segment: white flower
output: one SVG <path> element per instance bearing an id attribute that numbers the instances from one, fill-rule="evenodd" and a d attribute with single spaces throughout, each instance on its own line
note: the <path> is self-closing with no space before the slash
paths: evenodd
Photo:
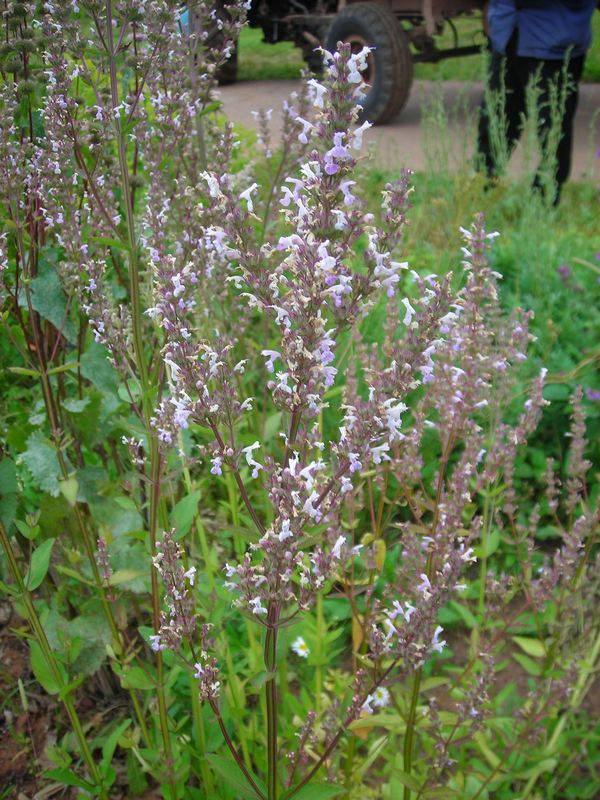
<path id="1" fill-rule="evenodd" d="M 382 460 L 390 460 L 389 456 L 387 456 L 387 451 L 389 451 L 389 445 L 387 442 L 379 446 L 371 447 L 371 451 L 373 463 L 377 465 L 381 464 Z"/>
<path id="2" fill-rule="evenodd" d="M 362 146 L 364 132 L 373 126 L 370 122 L 366 121 L 353 132 L 353 138 L 351 146 L 356 150 L 361 150 Z"/>
<path id="3" fill-rule="evenodd" d="M 361 712 L 368 714 L 373 714 L 373 709 L 370 704 L 373 703 L 374 699 L 373 695 L 369 694 L 364 702 L 361 707 Z"/>
<path id="4" fill-rule="evenodd" d="M 252 453 L 255 449 L 260 448 L 260 443 L 257 441 L 241 450 L 244 454 L 248 465 L 253 467 L 252 475 L 253 479 L 258 477 L 258 472 L 262 469 L 262 465 L 253 458 Z"/>
<path id="5" fill-rule="evenodd" d="M 406 311 L 405 315 L 403 319 L 403 325 L 410 326 L 412 319 L 416 312 L 410 303 L 408 298 L 404 298 L 401 302 L 405 307 Z"/>
<path id="6" fill-rule="evenodd" d="M 267 613 L 267 610 L 262 604 L 260 597 L 257 596 L 249 601 L 249 605 L 252 606 L 252 613 L 256 615 L 265 614 Z"/>
<path id="7" fill-rule="evenodd" d="M 278 538 L 280 542 L 282 542 L 289 538 L 290 538 L 294 535 L 290 529 L 290 522 L 288 519 L 284 519 L 282 523 L 280 533 L 279 531 Z"/>
<path id="8" fill-rule="evenodd" d="M 440 640 L 439 637 L 442 632 L 443 634 L 443 629 L 441 626 L 437 626 L 435 630 L 431 645 L 432 649 L 436 651 L 441 653 L 443 649 L 446 644 L 446 640 Z"/>
<path id="9" fill-rule="evenodd" d="M 261 351 L 261 355 L 267 358 L 266 367 L 269 372 L 274 372 L 274 360 L 281 358 L 281 354 L 277 351 L 265 349 Z"/>
<path id="10" fill-rule="evenodd" d="M 431 596 L 431 592 L 432 586 L 430 580 L 426 574 L 422 573 L 420 577 L 422 581 L 417 587 L 417 590 L 422 593 L 425 598 L 426 599 Z"/>
<path id="11" fill-rule="evenodd" d="M 240 199 L 247 201 L 247 208 L 249 213 L 253 213 L 253 203 L 251 195 L 258 188 L 258 184 L 255 182 L 247 189 L 240 193 Z"/>
<path id="12" fill-rule="evenodd" d="M 153 651 L 157 652 L 166 649 L 166 645 L 164 645 L 161 641 L 160 635 L 151 635 L 149 638 L 151 647 Z"/>
<path id="13" fill-rule="evenodd" d="M 310 79 L 307 83 L 311 88 L 311 94 L 314 105 L 318 108 L 324 108 L 324 96 L 326 93 L 326 87 L 319 83 L 314 79 Z"/>
<path id="14" fill-rule="evenodd" d="M 345 537 L 341 534 L 336 541 L 332 549 L 331 553 L 333 557 L 339 560 L 341 557 L 341 548 L 345 543 Z"/>
<path id="15" fill-rule="evenodd" d="M 310 650 L 305 641 L 301 636 L 298 636 L 291 645 L 291 648 L 294 653 L 300 657 L 307 658 L 310 653 Z"/>
<path id="16" fill-rule="evenodd" d="M 194 586 L 196 570 L 196 566 L 192 566 L 184 573 L 184 577 L 188 579 L 191 586 Z"/>
<path id="17" fill-rule="evenodd" d="M 372 705 L 377 707 L 382 708 L 390 704 L 390 694 L 388 690 L 384 687 L 380 686 L 373 692 L 372 701 Z"/>

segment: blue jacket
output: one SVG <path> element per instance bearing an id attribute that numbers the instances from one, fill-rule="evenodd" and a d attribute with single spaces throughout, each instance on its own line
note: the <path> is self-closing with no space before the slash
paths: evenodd
<path id="1" fill-rule="evenodd" d="M 572 57 L 584 55 L 591 44 L 591 18 L 596 6 L 596 0 L 491 0 L 488 11 L 489 32 L 493 51 L 505 55 L 507 45 L 515 29 L 518 31 L 517 55 L 547 60 L 562 60 L 568 51 Z"/>

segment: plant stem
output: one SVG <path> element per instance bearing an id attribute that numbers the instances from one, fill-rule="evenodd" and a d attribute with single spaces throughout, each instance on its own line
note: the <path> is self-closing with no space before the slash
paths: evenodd
<path id="1" fill-rule="evenodd" d="M 205 574 L 208 581 L 209 588 L 212 592 L 214 588 L 214 578 L 207 537 L 205 528 L 200 518 L 199 514 L 195 514 L 195 523 L 205 568 Z M 183 475 L 185 488 L 189 496 L 193 491 L 193 486 L 189 468 L 183 463 Z M 181 450 L 183 450 L 183 438 L 180 431 L 179 436 L 179 445 Z"/>
<path id="2" fill-rule="evenodd" d="M 411 700 L 407 722 L 404 744 L 403 759 L 403 769 L 406 775 L 410 775 L 412 767 L 413 744 L 414 732 L 421 679 L 422 673 L 422 668 L 416 670 L 411 696 Z M 411 791 L 409 787 L 405 785 L 403 796 L 404 800 L 410 800 L 411 795 Z"/>
<path id="3" fill-rule="evenodd" d="M 267 709 L 267 796 L 268 800 L 277 800 L 278 796 L 277 755 L 278 751 L 277 744 L 277 687 L 276 656 L 278 611 L 270 607 L 268 621 L 270 625 L 266 632 L 264 656 L 266 669 L 272 676 L 265 682 L 265 689 Z"/>
<path id="4" fill-rule="evenodd" d="M 210 704 L 224 739 L 234 759 L 255 793 L 260 800 L 265 800 L 263 793 L 261 792 L 248 769 L 246 767 L 243 759 L 238 752 L 225 726 L 218 707 L 213 701 Z"/>
<path id="5" fill-rule="evenodd" d="M 118 115 L 115 120 L 120 171 L 122 198 L 125 210 L 129 256 L 128 260 L 133 346 L 142 395 L 143 416 L 149 440 L 151 481 L 149 525 L 149 547 L 151 556 L 155 556 L 160 486 L 161 461 L 157 438 L 150 421 L 152 413 L 151 387 L 149 383 L 142 334 L 142 318 L 138 251 L 128 171 L 126 143 Z M 159 651 L 156 655 L 157 671 L 157 696 L 161 734 L 168 777 L 167 782 L 170 799 L 175 800 L 177 794 L 173 766 L 173 754 L 169 731 L 167 705 L 164 684 L 164 665 L 162 655 Z M 117 109 L 119 105 L 116 54 L 113 41 L 113 25 L 112 0 L 106 0 L 107 48 L 108 52 L 112 108 Z M 151 568 L 153 622 L 156 631 L 160 626 L 160 604 L 157 574 L 155 568 Z"/>
<path id="6" fill-rule="evenodd" d="M 198 683 L 191 672 L 189 676 L 191 701 L 194 726 L 196 737 L 196 744 L 198 752 L 197 759 L 204 789 L 207 796 L 212 798 L 214 791 L 212 777 L 208 768 L 206 757 L 206 738 L 204 726 L 204 719 L 202 715 L 202 709 L 198 693 Z"/>
<path id="7" fill-rule="evenodd" d="M 63 703 L 79 746 L 83 759 L 86 764 L 92 782 L 98 787 L 100 800 L 108 800 L 108 792 L 102 785 L 102 779 L 87 740 L 82 724 L 49 643 L 36 611 L 31 595 L 25 585 L 16 560 L 4 525 L 0 520 L 0 538 L 8 563 L 10 571 L 17 585 L 23 600 L 28 621 L 56 683 L 60 687 L 59 694 Z"/>
<path id="8" fill-rule="evenodd" d="M 323 646 L 326 633 L 326 628 L 323 610 L 323 599 L 322 592 L 318 592 L 316 596 L 316 631 L 315 654 L 316 658 L 315 677 L 315 711 L 320 714 L 321 704 L 322 682 L 323 677 L 322 670 Z"/>

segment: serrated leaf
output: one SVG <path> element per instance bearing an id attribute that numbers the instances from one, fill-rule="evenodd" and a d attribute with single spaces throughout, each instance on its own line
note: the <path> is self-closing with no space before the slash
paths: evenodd
<path id="1" fill-rule="evenodd" d="M 27 440 L 27 447 L 22 458 L 33 479 L 41 490 L 56 498 L 60 493 L 59 478 L 61 471 L 56 451 L 40 431 L 35 431 Z"/>
<path id="2" fill-rule="evenodd" d="M 62 406 L 68 411 L 76 414 L 80 413 L 89 405 L 90 401 L 90 397 L 87 396 L 82 399 L 72 398 L 67 398 L 62 402 Z"/>
<path id="3" fill-rule="evenodd" d="M 28 591 L 32 591 L 39 587 L 46 575 L 48 571 L 52 549 L 56 539 L 48 539 L 38 546 L 33 553 L 30 566 L 24 578 L 24 582 Z"/>
<path id="4" fill-rule="evenodd" d="M 95 386 L 98 388 L 104 397 L 110 397 L 113 402 L 112 407 L 113 410 L 117 408 L 118 404 L 116 397 L 119 382 L 116 371 L 109 362 L 107 349 L 102 345 L 93 341 L 87 348 L 85 353 L 81 356 L 80 363 L 81 374 Z"/>
<path id="5" fill-rule="evenodd" d="M 50 265 L 46 264 L 42 272 L 30 283 L 31 302 L 33 309 L 39 313 L 42 318 L 51 322 L 57 330 L 61 330 L 66 339 L 73 345 L 77 340 L 77 332 L 73 322 L 69 319 L 67 311 L 67 301 L 56 270 Z M 25 293 L 22 289 L 19 295 L 19 304 L 23 307 L 27 306 Z"/>
<path id="6" fill-rule="evenodd" d="M 542 641 L 531 637 L 511 636 L 512 639 L 526 654 L 535 658 L 544 658 L 546 655 L 546 650 Z"/>

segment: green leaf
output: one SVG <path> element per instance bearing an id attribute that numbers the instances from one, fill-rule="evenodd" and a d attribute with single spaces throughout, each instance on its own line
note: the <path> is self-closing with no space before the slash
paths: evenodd
<path id="1" fill-rule="evenodd" d="M 460 616 L 468 627 L 471 628 L 475 627 L 477 625 L 477 621 L 475 617 L 468 607 L 462 604 L 455 601 L 450 601 L 450 604 L 456 611 Z"/>
<path id="2" fill-rule="evenodd" d="M 142 576 L 146 575 L 146 570 L 124 569 L 120 569 L 113 573 L 110 578 L 109 582 L 112 587 L 138 578 Z"/>
<path id="3" fill-rule="evenodd" d="M 287 797 L 293 796 L 294 800 L 327 800 L 330 798 L 337 797 L 346 791 L 344 787 L 331 784 L 318 783 L 310 782 L 294 795 L 294 788 L 284 794 L 282 800 L 286 800 Z M 416 788 L 419 788 L 418 783 Z"/>
<path id="4" fill-rule="evenodd" d="M 122 534 L 143 530 L 144 524 L 143 520 L 131 498 L 123 496 L 104 497 L 99 495 L 94 496 L 90 494 L 88 501 L 93 516 L 96 521 L 107 526 L 115 539 L 119 539 Z"/>
<path id="5" fill-rule="evenodd" d="M 0 463 L 0 495 L 16 494 L 18 490 L 16 472 L 16 468 L 14 462 L 7 458 L 5 458 Z"/>
<path id="6" fill-rule="evenodd" d="M 74 507 L 77 501 L 78 487 L 79 489 L 77 478 L 73 475 L 68 478 L 63 480 L 59 480 L 59 487 L 60 491 L 71 507 Z"/>
<path id="7" fill-rule="evenodd" d="M 89 405 L 91 397 L 87 396 L 82 399 L 70 398 L 65 399 L 62 403 L 62 407 L 68 411 L 72 413 L 80 413 Z"/>
<path id="8" fill-rule="evenodd" d="M 281 430 L 282 412 L 277 412 L 266 418 L 263 441 L 268 441 L 273 438 L 277 432 Z"/>
<path id="9" fill-rule="evenodd" d="M 535 658 L 544 658 L 546 655 L 546 650 L 542 641 L 530 637 L 512 636 L 511 638 L 526 654 Z"/>
<path id="10" fill-rule="evenodd" d="M 492 750 L 487 742 L 484 734 L 481 732 L 476 733 L 474 738 L 480 750 L 492 768 L 495 769 L 501 765 L 501 760 Z"/>
<path id="11" fill-rule="evenodd" d="M 552 771 L 556 768 L 558 761 L 554 758 L 547 758 L 542 760 L 523 772 L 519 772 L 517 777 L 521 779 L 528 779 L 534 776 L 538 776 L 544 772 Z"/>
<path id="12" fill-rule="evenodd" d="M 0 520 L 6 529 L 9 529 L 15 518 L 17 510 L 17 487 L 16 468 L 14 462 L 6 458 L 0 461 Z"/>
<path id="13" fill-rule="evenodd" d="M 67 301 L 61 285 L 59 277 L 53 266 L 46 262 L 41 273 L 30 283 L 31 301 L 33 309 L 39 313 L 42 318 L 51 322 L 57 330 L 61 330 L 67 340 L 72 344 L 77 342 L 77 331 L 67 312 Z M 25 292 L 23 288 L 19 294 L 19 304 L 23 307 L 27 306 Z"/>
<path id="14" fill-rule="evenodd" d="M 80 363 L 76 361 L 72 361 L 58 366 L 51 369 L 47 371 L 47 375 L 51 376 L 52 375 L 63 373 L 71 370 L 76 369 L 80 366 Z"/>
<path id="15" fill-rule="evenodd" d="M 102 760 L 100 764 L 100 768 L 103 775 L 105 775 L 110 767 L 111 762 L 119 739 L 131 724 L 131 719 L 126 719 L 119 725 L 115 729 L 108 737 L 102 747 Z"/>
<path id="16" fill-rule="evenodd" d="M 95 386 L 97 387 L 105 398 L 110 398 L 112 402 L 111 409 L 115 410 L 119 404 L 116 398 L 117 391 L 119 383 L 117 373 L 108 360 L 108 351 L 104 346 L 93 341 L 87 348 L 85 353 L 81 357 L 80 361 L 81 367 L 81 374 Z"/>
<path id="17" fill-rule="evenodd" d="M 418 779 L 414 775 L 410 775 L 403 771 L 398 769 L 393 769 L 393 776 L 404 786 L 413 791 L 420 791 L 421 784 Z"/>
<path id="18" fill-rule="evenodd" d="M 44 772 L 44 777 L 61 783 L 67 786 L 72 786 L 83 789 L 94 794 L 95 786 L 76 775 L 73 771 L 67 768 L 57 768 Z"/>
<path id="19" fill-rule="evenodd" d="M 544 386 L 543 395 L 544 399 L 552 401 L 568 400 L 570 396 L 571 390 L 567 384 L 548 384 Z"/>
<path id="20" fill-rule="evenodd" d="M 124 669 L 121 679 L 121 684 L 123 688 L 129 689 L 150 690 L 154 690 L 156 686 L 155 682 L 150 675 L 139 666 L 134 666 L 125 670 Z"/>
<path id="21" fill-rule="evenodd" d="M 357 719 L 348 725 L 349 730 L 358 730 L 379 727 L 392 731 L 401 731 L 405 729 L 405 723 L 398 714 L 388 713 L 382 713 L 364 716 Z"/>
<path id="22" fill-rule="evenodd" d="M 11 373 L 15 374 L 36 378 L 36 379 L 40 377 L 40 373 L 36 370 L 19 367 L 9 367 L 8 369 Z"/>
<path id="23" fill-rule="evenodd" d="M 59 662 L 55 661 L 58 672 L 61 679 L 60 684 L 53 670 L 47 662 L 42 650 L 36 641 L 30 639 L 29 643 L 31 667 L 36 679 L 48 694 L 58 694 L 60 690 L 67 682 L 67 675 L 63 665 Z"/>
<path id="24" fill-rule="evenodd" d="M 59 479 L 61 471 L 56 451 L 40 431 L 35 431 L 27 440 L 27 448 L 22 455 L 22 459 L 35 482 L 41 490 L 55 497 L 60 494 Z"/>
<path id="25" fill-rule="evenodd" d="M 538 678 L 541 674 L 541 667 L 535 662 L 527 656 L 518 653 L 514 653 L 513 657 L 525 670 L 529 674 Z"/>
<path id="26" fill-rule="evenodd" d="M 483 542 L 481 548 L 485 557 L 490 557 L 498 548 L 500 541 L 500 531 L 497 529 L 492 529 L 489 533 L 485 542 L 485 547 L 483 546 Z"/>
<path id="27" fill-rule="evenodd" d="M 186 535 L 190 529 L 198 510 L 198 506 L 201 495 L 200 491 L 195 491 L 180 500 L 175 506 L 172 512 L 173 523 L 176 530 L 176 540 Z"/>
<path id="28" fill-rule="evenodd" d="M 251 788 L 237 763 L 231 758 L 215 754 L 207 754 L 206 759 L 217 774 L 223 779 L 224 783 L 236 793 L 236 798 L 242 798 L 250 800 L 257 800 L 257 796 L 254 790 Z M 260 780 L 253 775 L 252 778 L 261 791 L 266 795 L 265 787 Z"/>
<path id="29" fill-rule="evenodd" d="M 52 549 L 56 539 L 48 539 L 38 546 L 34 551 L 29 569 L 24 578 L 25 587 L 31 592 L 40 586 L 48 571 Z"/>

